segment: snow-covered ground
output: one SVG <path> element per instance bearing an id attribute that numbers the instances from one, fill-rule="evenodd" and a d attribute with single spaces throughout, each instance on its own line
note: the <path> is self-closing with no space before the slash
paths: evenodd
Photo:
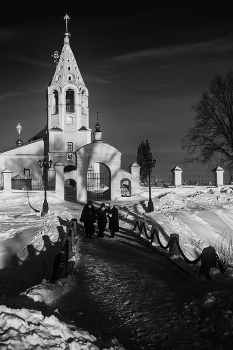
<path id="1" fill-rule="evenodd" d="M 0 199 L 0 311 L 1 315 L 0 328 L 5 331 L 0 336 L 1 349 L 34 349 L 37 343 L 37 349 L 55 348 L 60 349 L 123 349 L 116 339 L 105 343 L 84 331 L 78 330 L 73 325 L 64 323 L 56 317 L 56 313 L 45 317 L 40 311 L 32 309 L 30 300 L 21 302 L 25 294 L 20 294 L 28 288 L 33 286 L 41 276 L 46 279 L 46 273 L 51 262 L 46 256 L 46 251 L 57 244 L 61 238 L 58 228 L 65 230 L 65 223 L 73 218 L 79 218 L 83 206 L 77 205 L 70 208 L 66 202 L 62 202 L 52 195 L 48 195 L 49 213 L 45 218 L 40 216 L 44 196 L 38 196 Z M 161 228 L 160 232 L 162 239 L 167 240 L 171 233 L 179 233 L 180 243 L 185 254 L 190 259 L 195 259 L 201 252 L 204 247 L 211 245 L 218 249 L 222 244 L 228 247 L 233 238 L 233 185 L 219 188 L 195 187 L 191 188 L 158 188 L 152 189 L 152 198 L 155 210 L 151 213 L 146 213 L 145 209 L 148 199 L 148 189 L 141 188 L 141 194 L 127 198 L 122 197 L 114 200 L 120 211 L 120 227 L 133 230 L 135 219 L 143 218 L 147 223 L 148 230 L 154 224 Z M 18 301 L 14 296 L 15 308 L 6 306 L 6 301 L 12 293 L 19 293 Z"/>
<path id="2" fill-rule="evenodd" d="M 213 245 L 220 255 L 224 243 L 227 247 L 233 240 L 233 186 L 224 186 L 220 188 L 192 187 L 194 188 L 186 187 L 162 189 L 156 188 L 152 189 L 152 198 L 154 205 L 154 212 L 150 213 L 146 213 L 145 209 L 148 199 L 148 190 L 144 190 L 138 195 L 128 198 L 127 203 L 128 214 L 127 219 L 131 222 L 135 217 L 135 210 L 148 224 L 149 229 L 155 222 L 164 229 L 159 233 L 167 239 L 171 233 L 179 233 L 180 244 L 186 256 L 192 260 L 196 258 L 206 246 Z M 117 203 L 124 202 L 124 198 L 118 198 Z"/>

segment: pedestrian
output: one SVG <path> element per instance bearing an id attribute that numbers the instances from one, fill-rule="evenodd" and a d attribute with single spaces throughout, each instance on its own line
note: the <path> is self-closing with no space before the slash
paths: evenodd
<path id="1" fill-rule="evenodd" d="M 96 215 L 98 223 L 98 228 L 99 230 L 98 235 L 97 237 L 99 238 L 104 237 L 104 231 L 106 227 L 107 221 L 107 215 L 106 217 L 107 211 L 104 203 L 102 203 L 100 207 L 96 211 Z"/>
<path id="2" fill-rule="evenodd" d="M 111 235 L 110 237 L 114 238 L 114 234 L 119 231 L 119 223 L 118 214 L 118 210 L 114 204 L 115 203 L 111 203 L 113 202 L 109 203 L 109 206 L 108 210 L 107 215 L 109 219 L 109 228 Z"/>
<path id="3" fill-rule="evenodd" d="M 96 219 L 95 214 L 95 208 L 91 200 L 90 202 L 90 199 L 84 207 L 81 214 L 80 221 L 82 223 L 84 223 L 84 225 L 86 236 L 87 238 L 91 238 L 91 237 L 94 233 L 95 232 L 94 223 Z"/>

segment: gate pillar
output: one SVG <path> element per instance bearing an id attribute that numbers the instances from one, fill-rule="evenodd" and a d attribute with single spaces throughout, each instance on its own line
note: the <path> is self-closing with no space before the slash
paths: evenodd
<path id="1" fill-rule="evenodd" d="M 64 171 L 64 166 L 61 161 L 57 161 L 54 165 L 55 169 L 56 169 L 55 184 L 55 194 L 59 199 L 64 200 L 64 176 L 63 169 Z"/>
<path id="2" fill-rule="evenodd" d="M 182 184 L 182 169 L 179 167 L 177 166 L 171 170 L 172 176 L 172 185 L 175 186 L 181 186 Z"/>
<path id="3" fill-rule="evenodd" d="M 139 193 L 140 191 L 140 186 L 139 182 L 140 178 L 140 166 L 135 162 L 130 166 L 131 178 L 131 195 L 134 195 Z"/>
<path id="4" fill-rule="evenodd" d="M 76 192 L 76 198 L 77 202 L 86 203 L 87 201 L 87 183 L 86 176 L 77 176 L 77 180 L 76 181 L 77 185 Z"/>
<path id="5" fill-rule="evenodd" d="M 222 167 L 218 166 L 212 170 L 214 174 L 214 180 L 215 186 L 222 186 L 223 184 L 223 175 L 224 171 Z"/>
<path id="6" fill-rule="evenodd" d="M 6 168 L 6 169 L 2 171 L 3 179 L 3 195 L 7 195 L 6 196 L 12 193 L 11 179 L 12 177 L 13 171 L 10 169 Z"/>

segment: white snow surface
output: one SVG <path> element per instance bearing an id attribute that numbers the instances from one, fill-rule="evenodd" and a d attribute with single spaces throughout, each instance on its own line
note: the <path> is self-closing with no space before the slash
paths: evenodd
<path id="1" fill-rule="evenodd" d="M 120 227 L 133 231 L 135 220 L 142 219 L 146 222 L 147 228 L 158 227 L 162 242 L 166 243 L 171 233 L 179 233 L 180 243 L 185 254 L 190 259 L 195 259 L 201 252 L 204 247 L 211 245 L 217 249 L 219 242 L 227 243 L 232 242 L 233 232 L 233 186 L 224 186 L 220 188 L 197 187 L 193 188 L 182 188 L 152 189 L 152 198 L 154 205 L 154 212 L 146 213 L 145 209 L 148 199 L 148 189 L 142 188 L 140 194 L 130 197 L 115 198 L 115 204 L 119 208 L 120 220 Z M 72 212 L 66 207 L 66 203 L 59 200 L 54 196 L 48 194 L 49 214 L 45 217 L 40 217 L 43 200 L 43 196 L 26 197 L 0 199 L 0 274 L 6 267 L 10 271 L 7 283 L 12 289 L 16 289 L 19 282 L 14 274 L 14 268 L 11 269 L 13 255 L 17 257 L 22 264 L 28 259 L 29 252 L 27 246 L 32 245 L 37 255 L 47 250 L 42 237 L 48 235 L 51 244 L 57 242 L 59 238 L 57 227 L 60 225 L 58 217 L 64 220 L 79 219 L 82 206 L 77 204 L 77 209 Z M 7 296 L 0 287 L 0 349 L 8 349 L 115 349 L 124 349 L 115 338 L 110 344 L 100 345 L 95 337 L 84 331 L 78 330 L 75 326 L 64 323 L 54 316 L 44 317 L 40 311 L 25 307 L 17 309 L 10 308 L 4 305 L 4 300 Z M 48 283 L 44 280 L 44 290 L 42 291 L 43 286 L 37 287 L 44 296 L 47 288 L 49 295 L 49 303 L 53 299 Z M 28 279 L 34 275 L 29 270 L 24 272 Z M 23 233 L 27 239 L 25 245 L 21 238 Z"/>

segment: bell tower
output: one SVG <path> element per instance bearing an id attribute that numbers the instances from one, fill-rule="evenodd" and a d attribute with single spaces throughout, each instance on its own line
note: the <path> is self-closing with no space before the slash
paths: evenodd
<path id="1" fill-rule="evenodd" d="M 56 158 L 66 164 L 75 163 L 74 153 L 78 148 L 91 142 L 91 130 L 89 126 L 88 89 L 86 87 L 70 45 L 70 41 L 71 35 L 68 29 L 68 23 L 70 18 L 67 14 L 64 18 L 65 22 L 65 29 L 63 47 L 60 56 L 57 51 L 53 55 L 56 66 L 54 75 L 50 84 L 47 89 L 47 107 L 49 150 L 50 155 L 56 162 Z"/>

